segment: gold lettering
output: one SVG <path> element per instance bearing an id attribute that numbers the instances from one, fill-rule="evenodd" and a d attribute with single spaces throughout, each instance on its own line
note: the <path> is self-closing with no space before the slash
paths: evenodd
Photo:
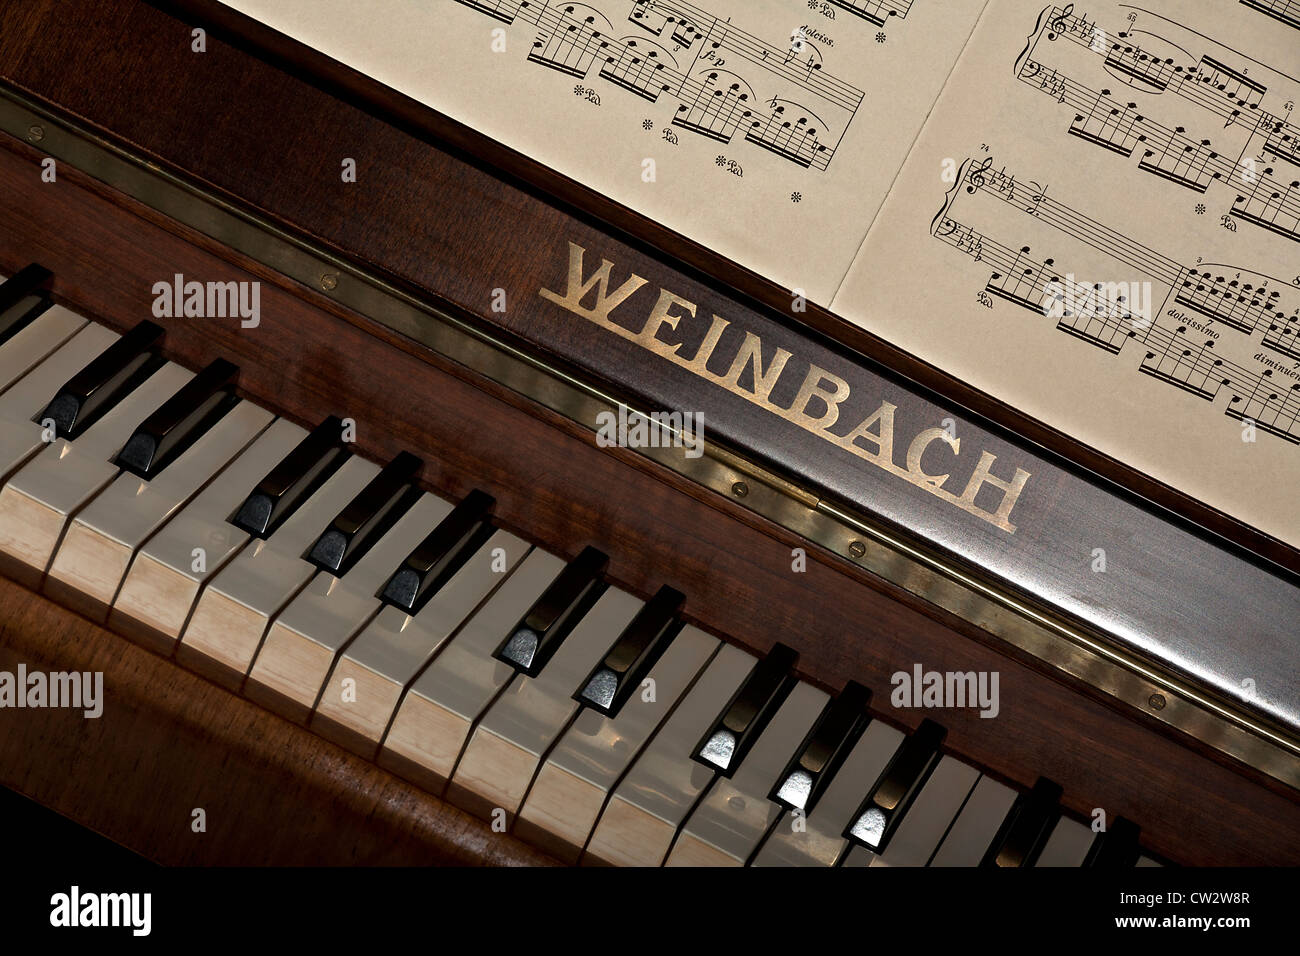
<path id="1" fill-rule="evenodd" d="M 639 334 L 612 321 L 609 314 L 647 282 L 634 273 L 616 291 L 608 292 L 613 263 L 605 259 L 589 279 L 583 277 L 584 248 L 570 242 L 568 288 L 564 296 L 542 288 L 540 296 L 670 361 L 769 412 L 787 420 L 862 459 L 1007 532 L 1015 533 L 1009 517 L 1031 473 L 1018 468 L 1009 482 L 992 475 L 991 468 L 997 457 L 984 451 L 961 497 L 942 488 L 951 475 L 929 475 L 920 466 L 927 447 L 942 438 L 957 456 L 961 442 L 942 428 L 930 428 L 916 435 L 908 447 L 905 468 L 892 462 L 896 405 L 883 400 L 877 410 L 841 439 L 829 433 L 851 391 L 847 380 L 812 364 L 790 408 L 777 407 L 770 396 L 793 353 L 778 347 L 765 370 L 762 358 L 763 343 L 757 334 L 748 330 L 725 375 L 715 373 L 706 368 L 730 322 L 716 314 L 693 359 L 681 355 L 682 340 L 672 345 L 656 337 L 663 326 L 677 331 L 682 318 L 696 318 L 696 305 L 663 289 Z M 996 514 L 978 507 L 974 501 L 985 483 L 1004 491 Z M 752 370 L 754 389 L 741 388 L 739 381 L 747 368 Z M 827 405 L 824 413 L 815 417 L 808 408 L 818 398 Z M 594 289 L 596 301 L 590 309 L 581 304 Z M 874 450 L 859 443 L 863 439 L 875 446 Z"/>
<path id="2" fill-rule="evenodd" d="M 838 418 L 840 404 L 848 398 L 851 389 L 846 381 L 830 372 L 812 364 L 790 410 L 807 429 L 828 429 Z M 814 398 L 819 398 L 826 404 L 826 411 L 819 417 L 815 418 L 808 413 L 808 406 Z M 823 381 L 830 382 L 834 388 L 832 392 L 821 385 Z"/>
<path id="3" fill-rule="evenodd" d="M 839 440 L 840 444 L 856 452 L 864 452 L 883 463 L 891 462 L 893 454 L 893 438 L 895 405 L 882 401 L 879 408 L 852 431 Z M 857 444 L 858 438 L 864 438 L 876 445 L 876 450 L 872 451 Z M 873 433 L 869 429 L 879 421 L 879 434 Z"/>
<path id="4" fill-rule="evenodd" d="M 703 376 L 712 377 L 707 368 L 707 364 L 729 322 L 714 313 L 711 325 L 695 356 L 686 366 L 696 373 Z"/>
<path id="5" fill-rule="evenodd" d="M 1016 527 L 1009 522 L 1009 515 L 1030 476 L 1029 472 L 1017 468 L 1014 477 L 1008 482 L 991 475 L 991 467 L 997 457 L 985 450 L 959 501 L 970 510 L 975 511 L 975 499 L 982 486 L 987 483 L 1004 491 L 1002 503 L 997 510 L 988 520 L 1011 533 Z"/>
<path id="6" fill-rule="evenodd" d="M 672 344 L 665 342 L 657 337 L 658 330 L 665 326 L 675 331 L 683 315 L 670 313 L 672 306 L 680 306 L 686 309 L 689 317 L 694 318 L 696 313 L 696 305 L 675 295 L 667 290 L 661 288 L 661 293 L 645 326 L 637 338 L 637 342 L 649 350 L 665 357 L 673 355 L 681 348 L 681 341 Z"/>
<path id="7" fill-rule="evenodd" d="M 949 444 L 954 455 L 958 455 L 960 448 L 960 439 L 951 437 L 945 429 L 936 427 L 924 430 L 915 437 L 909 448 L 906 459 L 907 469 L 918 478 L 932 485 L 936 488 L 941 488 L 950 475 L 931 475 L 924 472 L 921 465 L 921 459 L 926 449 L 933 441 L 942 439 Z"/>
<path id="8" fill-rule="evenodd" d="M 791 355 L 790 351 L 778 349 L 766 371 L 762 369 L 761 349 L 762 345 L 760 338 L 754 333 L 746 331 L 744 341 L 738 350 L 729 370 L 721 381 L 724 386 L 741 395 L 745 391 L 739 387 L 739 379 L 746 367 L 751 364 L 754 382 L 753 396 L 766 404 L 772 390 Z"/>
<path id="9" fill-rule="evenodd" d="M 613 294 L 608 292 L 612 262 L 602 259 L 602 265 L 589 279 L 583 280 L 584 248 L 570 241 L 568 288 L 564 297 L 547 289 L 538 290 L 541 297 L 601 325 L 611 326 L 610 312 L 645 284 L 647 280 L 633 273 Z M 589 309 L 582 305 L 582 301 L 594 287 L 596 291 L 596 300 L 593 308 Z"/>

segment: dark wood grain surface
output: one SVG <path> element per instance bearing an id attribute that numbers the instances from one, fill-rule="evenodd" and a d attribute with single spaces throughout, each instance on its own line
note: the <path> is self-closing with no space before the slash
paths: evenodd
<path id="1" fill-rule="evenodd" d="M 806 573 L 791 574 L 791 548 L 806 542 L 625 449 L 596 447 L 592 435 L 263 267 L 255 265 L 67 168 L 55 186 L 39 183 L 37 150 L 6 138 L 0 148 L 0 270 L 38 260 L 55 272 L 54 291 L 61 302 L 120 329 L 150 315 L 152 282 L 177 272 L 218 280 L 262 279 L 262 325 L 247 332 L 231 321 L 163 319 L 168 356 L 196 368 L 221 355 L 241 365 L 240 389 L 259 402 L 306 425 L 331 412 L 357 418 L 359 451 L 379 461 L 405 448 L 426 458 L 425 482 L 444 495 L 460 496 L 476 486 L 495 496 L 501 523 L 569 557 L 589 543 L 611 554 L 611 579 L 645 597 L 667 583 L 687 594 L 686 615 L 707 629 L 756 651 L 782 640 L 800 650 L 803 675 L 836 690 L 849 678 L 865 682 L 883 708 L 892 673 L 918 662 L 936 670 L 999 670 L 1002 712 L 996 720 L 981 719 L 975 710 L 885 711 L 884 720 L 910 727 L 929 714 L 947 725 L 952 751 L 1023 787 L 1045 773 L 1064 786 L 1066 806 L 1085 818 L 1095 806 L 1138 820 L 1150 850 L 1181 863 L 1293 863 L 1300 860 L 1300 805 L 1295 794 L 1249 777 L 1094 698 L 1086 688 L 1065 684 L 993 649 L 983 633 L 948 615 L 918 606 L 907 594 L 814 547 Z M 64 769 L 16 745 L 1 757 L 10 775 L 37 773 L 55 779 Z M 143 824 L 128 792 L 121 808 L 86 810 L 102 824 L 117 812 L 132 826 Z M 44 631 L 36 627 L 25 637 L 24 654 L 43 654 Z M 163 686 L 175 664 L 158 659 L 154 676 Z M 54 799 L 56 786 L 17 788 Z M 188 849 L 173 849 L 167 859 L 188 859 Z M 76 789 L 62 806 L 87 798 Z"/>

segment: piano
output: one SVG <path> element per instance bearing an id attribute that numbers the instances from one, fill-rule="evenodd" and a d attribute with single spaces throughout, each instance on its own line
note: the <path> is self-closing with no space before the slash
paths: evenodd
<path id="1" fill-rule="evenodd" d="M 99 703 L 37 700 L 27 679 L 0 711 L 0 783 L 161 864 L 1105 867 L 1295 864 L 1300 858 L 1300 743 L 1294 622 L 1300 607 L 1295 550 L 1083 446 L 813 306 L 792 316 L 788 290 L 217 2 L 20 0 L 0 10 L 0 673 L 103 677 Z M 895 457 L 953 423 L 962 445 L 947 498 L 915 467 L 878 468 L 771 413 L 738 345 L 730 385 L 663 357 L 665 324 L 687 336 L 685 315 L 718 316 L 800 368 L 829 370 L 890 407 Z M 1094 546 L 1142 572 L 1128 579 L 1089 570 Z M 604 429 L 636 427 L 660 440 L 604 442 Z M 1232 691 L 1252 676 L 1263 690 L 1254 702 Z M 775 389 L 791 408 L 800 375 Z M 355 183 L 339 178 L 340 157 L 354 159 Z M 996 537 L 1014 522 L 1015 548 Z"/>

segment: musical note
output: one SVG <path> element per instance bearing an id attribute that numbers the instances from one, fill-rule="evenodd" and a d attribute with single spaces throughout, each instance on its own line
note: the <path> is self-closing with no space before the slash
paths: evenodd
<path id="1" fill-rule="evenodd" d="M 586 78 L 594 62 L 599 64 L 598 77 L 653 103 L 665 94 L 677 99 L 672 124 L 721 143 L 730 143 L 739 131 L 746 141 L 804 169 L 826 170 L 863 101 L 864 93 L 827 72 L 817 46 L 808 40 L 786 45 L 772 45 L 684 0 L 596 0 L 592 3 L 556 5 L 549 0 L 506 3 L 502 0 L 456 0 L 506 23 L 531 23 L 537 28 L 527 60 L 576 78 Z M 903 19 L 910 8 L 910 0 L 845 4 L 859 14 Z M 635 35 L 619 38 L 603 10 L 621 4 Z M 760 103 L 753 91 L 759 82 L 766 88 L 775 84 L 777 92 Z"/>
<path id="2" fill-rule="evenodd" d="M 1213 401 L 1221 386 L 1230 382 L 1224 376 L 1224 363 L 1214 352 L 1214 339 L 1208 339 L 1198 346 L 1188 343 L 1185 337 L 1188 328 L 1180 325 L 1174 334 L 1154 325 L 1146 338 L 1147 350 L 1140 366 L 1140 371 L 1169 383 L 1207 401 Z"/>
<path id="3" fill-rule="evenodd" d="M 833 5 L 860 17 L 877 26 L 883 27 L 889 18 L 904 19 L 910 11 L 912 0 L 841 0 L 827 0 Z"/>
<path id="4" fill-rule="evenodd" d="M 1239 193 L 1229 214 L 1233 217 L 1256 225 L 1293 241 L 1300 242 L 1300 180 L 1294 180 L 1284 186 L 1277 184 L 1273 177 L 1272 167 L 1264 170 L 1250 189 L 1243 194 Z"/>
<path id="5" fill-rule="evenodd" d="M 1225 414 L 1240 421 L 1251 420 L 1255 427 L 1295 444 L 1300 444 L 1300 381 L 1286 386 L 1279 386 L 1274 379 L 1273 369 L 1265 369 L 1261 375 L 1251 381 L 1249 393 L 1243 388 L 1234 390 Z"/>

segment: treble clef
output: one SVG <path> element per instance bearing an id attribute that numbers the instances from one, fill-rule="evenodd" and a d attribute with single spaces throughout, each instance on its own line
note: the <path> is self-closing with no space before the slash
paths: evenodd
<path id="1" fill-rule="evenodd" d="M 1051 29 L 1053 32 L 1049 33 L 1049 40 L 1055 40 L 1059 35 L 1063 35 L 1067 30 L 1068 25 L 1067 20 L 1072 16 L 1074 8 L 1072 3 L 1068 3 L 1059 16 L 1055 18 L 1051 21 Z"/>
<path id="2" fill-rule="evenodd" d="M 990 169 L 994 157 L 990 155 L 984 159 L 981 163 L 972 168 L 967 177 L 967 192 L 972 194 L 983 188 L 986 183 L 984 173 Z"/>

